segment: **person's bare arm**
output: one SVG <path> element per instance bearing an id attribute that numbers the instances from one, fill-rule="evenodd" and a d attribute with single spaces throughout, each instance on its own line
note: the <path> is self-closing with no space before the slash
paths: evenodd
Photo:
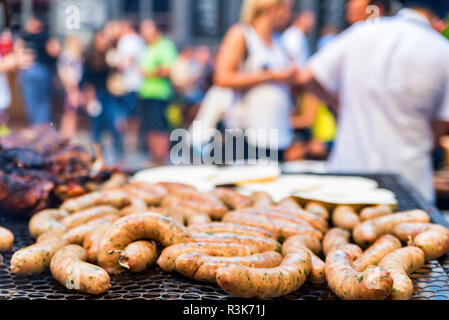
<path id="1" fill-rule="evenodd" d="M 32 64 L 34 60 L 34 56 L 31 51 L 23 49 L 16 49 L 14 52 L 4 57 L 0 61 L 0 73 L 10 72 L 16 70 L 22 70 L 28 68 Z"/>
<path id="2" fill-rule="evenodd" d="M 302 110 L 301 114 L 293 116 L 291 120 L 294 129 L 301 129 L 308 128 L 312 126 L 316 118 L 317 113 L 320 101 L 313 94 L 305 93 L 302 102 Z"/>
<path id="3" fill-rule="evenodd" d="M 305 88 L 309 92 L 315 95 L 319 99 L 325 102 L 329 107 L 336 108 L 339 106 L 339 98 L 324 88 L 318 81 L 315 77 L 311 69 L 306 69 L 300 72 L 297 78 L 297 83 Z"/>
<path id="4" fill-rule="evenodd" d="M 448 122 L 442 121 L 433 121 L 432 125 L 432 129 L 434 136 L 434 144 L 435 148 L 438 148 L 440 145 L 441 138 L 448 133 L 448 130 L 449 126 Z"/>
<path id="5" fill-rule="evenodd" d="M 278 72 L 263 71 L 258 73 L 245 73 L 238 70 L 241 63 L 244 61 L 247 50 L 245 37 L 241 26 L 233 26 L 228 32 L 225 37 L 218 54 L 217 59 L 215 77 L 215 84 L 221 87 L 236 89 L 241 89 L 250 87 L 268 81 L 287 81 L 295 75 L 296 70 L 290 68 L 284 71 Z"/>

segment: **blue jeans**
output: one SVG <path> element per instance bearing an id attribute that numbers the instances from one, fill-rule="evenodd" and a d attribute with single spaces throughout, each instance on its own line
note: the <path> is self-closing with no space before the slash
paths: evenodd
<path id="1" fill-rule="evenodd" d="M 106 89 L 101 89 L 97 88 L 97 98 L 102 106 L 102 111 L 100 115 L 96 117 L 92 117 L 91 120 L 93 140 L 96 143 L 101 144 L 101 139 L 103 132 L 108 132 L 112 135 L 114 151 L 118 157 L 123 156 L 123 150 L 122 133 L 119 129 L 119 125 L 123 118 L 123 114 L 120 103 L 118 103 L 117 99 L 110 94 Z"/>
<path id="2" fill-rule="evenodd" d="M 51 94 L 51 89 L 52 73 L 49 67 L 40 63 L 36 63 L 28 69 L 21 72 L 19 80 L 27 115 L 28 120 L 31 125 L 42 124 L 46 124 L 50 122 Z"/>

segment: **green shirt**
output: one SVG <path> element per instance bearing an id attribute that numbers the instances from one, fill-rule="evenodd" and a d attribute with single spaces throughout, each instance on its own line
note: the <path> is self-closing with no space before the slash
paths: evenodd
<path id="1" fill-rule="evenodd" d="M 159 41 L 147 47 L 140 61 L 140 65 L 143 70 L 150 73 L 154 72 L 159 68 L 170 68 L 177 57 L 177 51 L 175 46 L 172 41 L 162 36 Z M 172 88 L 170 80 L 166 78 L 145 78 L 143 83 L 139 91 L 139 96 L 144 99 L 149 99 L 168 100 L 172 95 Z"/>

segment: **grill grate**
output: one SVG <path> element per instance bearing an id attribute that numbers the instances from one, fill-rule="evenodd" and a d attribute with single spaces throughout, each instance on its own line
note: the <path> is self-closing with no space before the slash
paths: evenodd
<path id="1" fill-rule="evenodd" d="M 146 273 L 140 274 L 125 273 L 119 276 L 113 276 L 111 280 L 112 288 L 101 296 L 89 296 L 67 290 L 53 279 L 50 273 L 27 277 L 19 277 L 10 273 L 9 264 L 12 252 L 4 254 L 5 262 L 0 268 L 0 300 L 32 300 L 36 299 L 57 300 L 162 300 L 226 300 L 232 298 L 215 285 L 205 284 L 189 280 L 180 275 L 163 273 L 157 266 Z M 432 261 L 416 272 L 412 276 L 415 287 L 415 291 L 412 300 L 449 300 L 449 254 L 438 261 Z M 399 210 L 406 210 L 414 208 L 422 208 L 428 210 L 435 222 L 444 223 L 441 216 L 435 208 L 427 206 L 413 190 L 410 186 L 397 176 L 387 175 L 383 176 L 366 176 L 378 181 L 381 187 L 394 191 L 400 203 Z M 315 285 L 306 283 L 300 290 L 277 300 L 337 300 L 336 296 L 324 285 Z M 16 248 L 21 248 L 32 243 L 25 223 L 1 223 L 6 227 L 14 230 L 16 239 L 14 244 Z"/>

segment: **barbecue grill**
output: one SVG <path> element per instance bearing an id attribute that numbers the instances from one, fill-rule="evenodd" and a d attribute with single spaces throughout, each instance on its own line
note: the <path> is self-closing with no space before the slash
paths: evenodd
<path id="1" fill-rule="evenodd" d="M 90 296 L 67 290 L 52 278 L 49 272 L 37 276 L 21 277 L 11 274 L 9 264 L 12 253 L 8 252 L 5 256 L 5 262 L 0 268 L 0 300 L 33 300 L 37 299 L 54 300 L 195 300 L 223 300 L 234 299 L 223 291 L 216 285 L 202 283 L 190 280 L 180 275 L 164 273 L 157 266 L 142 274 L 125 273 L 119 276 L 112 276 L 111 280 L 112 288 L 102 295 L 98 296 Z M 431 261 L 411 276 L 414 283 L 415 289 L 412 300 L 449 300 L 449 254 L 438 261 Z M 426 203 L 410 185 L 400 177 L 395 175 L 358 175 L 376 180 L 382 188 L 388 189 L 394 192 L 399 202 L 399 210 L 406 210 L 418 208 L 426 210 L 430 215 L 433 222 L 448 226 L 447 222 L 436 208 Z M 306 283 L 299 291 L 274 300 L 336 300 L 337 298 L 329 289 L 326 284 L 320 285 Z M 28 232 L 27 223 L 22 221 L 15 221 L 9 216 L 4 213 L 0 219 L 2 225 L 13 230 L 16 238 L 14 245 L 16 249 L 29 245 L 33 242 Z"/>

